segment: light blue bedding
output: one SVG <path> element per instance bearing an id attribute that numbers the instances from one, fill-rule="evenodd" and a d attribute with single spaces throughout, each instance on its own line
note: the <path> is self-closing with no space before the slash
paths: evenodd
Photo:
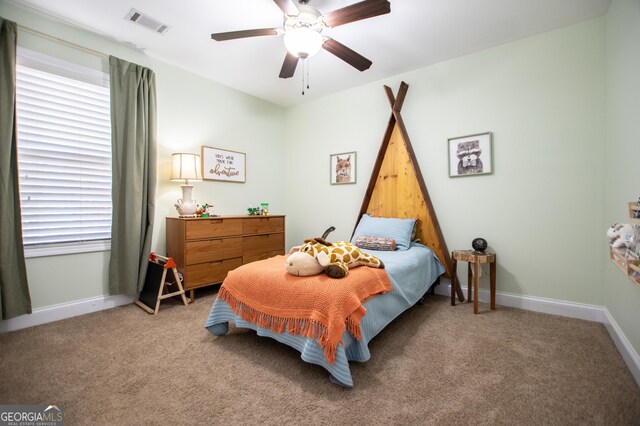
<path id="1" fill-rule="evenodd" d="M 316 340 L 289 333 L 276 333 L 246 321 L 234 313 L 226 302 L 216 299 L 204 327 L 217 337 L 228 333 L 228 322 L 233 321 L 237 327 L 256 330 L 258 335 L 270 337 L 296 349 L 301 353 L 301 358 L 306 362 L 320 365 L 328 371 L 333 382 L 346 387 L 352 387 L 353 383 L 348 362 L 353 361 L 365 362 L 370 358 L 368 343 L 387 325 L 401 313 L 412 306 L 424 295 L 431 285 L 444 272 L 444 268 L 431 250 L 423 245 L 412 243 L 410 249 L 405 251 L 366 251 L 383 261 L 393 288 L 389 293 L 372 298 L 364 304 L 367 313 L 361 322 L 362 339 L 358 342 L 346 330 L 343 336 L 344 344 L 338 345 L 335 363 L 330 365 L 325 357 L 324 352 Z"/>

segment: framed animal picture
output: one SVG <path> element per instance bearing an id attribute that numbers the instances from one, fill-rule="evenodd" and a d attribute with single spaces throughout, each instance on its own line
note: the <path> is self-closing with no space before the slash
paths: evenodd
<path id="1" fill-rule="evenodd" d="M 492 135 L 490 131 L 486 133 L 478 134 L 448 139 L 449 177 L 469 176 L 491 174 L 493 170 L 492 167 L 493 162 L 492 157 Z"/>
<path id="2" fill-rule="evenodd" d="M 330 184 L 352 184 L 356 183 L 357 174 L 356 171 L 356 151 L 330 155 Z"/>

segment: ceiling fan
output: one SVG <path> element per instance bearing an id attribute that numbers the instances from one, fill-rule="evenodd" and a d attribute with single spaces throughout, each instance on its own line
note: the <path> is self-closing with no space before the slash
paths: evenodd
<path id="1" fill-rule="evenodd" d="M 330 37 L 321 35 L 324 29 L 332 28 L 357 21 L 385 14 L 390 13 L 390 4 L 388 0 L 365 0 L 333 11 L 323 15 L 319 11 L 308 5 L 309 0 L 298 0 L 297 6 L 290 0 L 273 0 L 284 14 L 284 23 L 282 28 L 265 28 L 216 33 L 211 35 L 212 40 L 223 41 L 250 37 L 284 35 L 284 42 L 287 49 L 287 53 L 282 66 L 279 77 L 285 79 L 294 75 L 298 62 L 314 55 L 322 48 L 360 71 L 366 71 L 373 63 L 368 59 Z"/>

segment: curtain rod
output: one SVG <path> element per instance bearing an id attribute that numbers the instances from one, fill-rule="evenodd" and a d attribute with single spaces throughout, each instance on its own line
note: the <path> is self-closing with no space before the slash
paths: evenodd
<path id="1" fill-rule="evenodd" d="M 104 53 L 96 50 L 91 49 L 81 45 L 59 38 L 25 26 L 18 24 L 18 29 L 49 40 L 83 51 L 87 53 L 91 54 L 105 58 L 108 58 L 110 55 Z"/>

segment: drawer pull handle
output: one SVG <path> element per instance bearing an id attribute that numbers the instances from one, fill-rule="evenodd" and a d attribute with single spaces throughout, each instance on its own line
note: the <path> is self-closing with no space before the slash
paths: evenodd
<path id="1" fill-rule="evenodd" d="M 218 224 L 223 223 L 223 220 L 221 219 L 213 219 L 208 222 L 211 224 Z"/>

